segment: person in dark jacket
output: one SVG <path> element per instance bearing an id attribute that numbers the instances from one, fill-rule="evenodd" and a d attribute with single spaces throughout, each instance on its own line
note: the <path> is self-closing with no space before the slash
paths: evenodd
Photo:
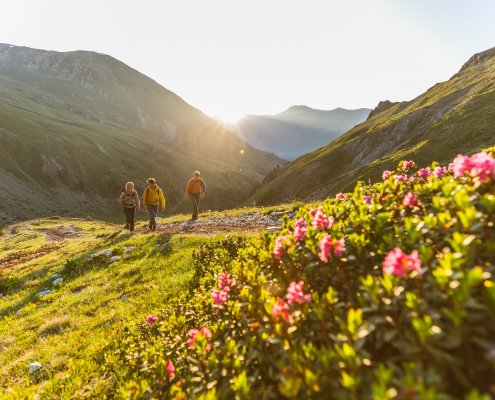
<path id="1" fill-rule="evenodd" d="M 139 197 L 136 190 L 134 190 L 134 185 L 132 182 L 128 182 L 125 189 L 121 193 L 119 201 L 122 203 L 125 216 L 126 216 L 126 224 L 125 229 L 130 230 L 132 233 L 134 230 L 134 225 L 136 209 L 140 210 L 140 202 Z"/>
<path id="2" fill-rule="evenodd" d="M 193 208 L 193 212 L 192 219 L 193 221 L 198 219 L 198 210 L 200 199 L 204 199 L 206 192 L 206 186 L 204 182 L 200 177 L 200 172 L 196 171 L 193 175 L 193 177 L 188 183 L 186 190 L 185 197 L 186 201 L 188 201 L 188 195 L 190 194 L 192 198 Z"/>

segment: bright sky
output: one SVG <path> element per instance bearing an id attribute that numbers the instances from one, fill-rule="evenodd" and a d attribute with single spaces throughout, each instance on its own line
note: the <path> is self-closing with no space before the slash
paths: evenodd
<path id="1" fill-rule="evenodd" d="M 281 112 L 293 105 L 304 105 L 319 109 L 375 107 L 380 100 L 402 101 L 412 99 L 438 82 L 448 80 L 472 54 L 495 46 L 495 0 L 179 0 L 90 0 L 78 1 L 56 0 L 0 0 L 0 42 L 23 46 L 61 51 L 91 50 L 111 55 L 152 78 L 210 116 L 233 118 L 241 113 L 272 114 Z"/>

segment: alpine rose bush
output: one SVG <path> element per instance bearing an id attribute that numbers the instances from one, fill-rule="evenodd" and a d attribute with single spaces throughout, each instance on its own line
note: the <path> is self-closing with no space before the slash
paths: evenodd
<path id="1" fill-rule="evenodd" d="M 235 236 L 225 240 L 211 240 L 192 253 L 194 268 L 189 283 L 190 293 L 174 300 L 158 314 L 160 324 L 140 323 L 125 329 L 105 354 L 108 371 L 125 368 L 126 374 L 118 390 L 131 399 L 153 398 L 188 399 L 321 399 L 488 400 L 494 397 L 495 345 L 495 181 L 491 167 L 494 153 L 493 148 L 477 156 L 456 158 L 452 171 L 434 164 L 424 167 L 421 177 L 414 163 L 402 164 L 389 175 L 405 177 L 401 180 L 387 179 L 373 185 L 358 182 L 353 192 L 345 194 L 347 201 L 335 198 L 326 200 L 316 211 L 303 206 L 292 221 L 285 218 L 282 231 L 249 237 Z M 228 301 L 221 305 L 216 304 L 211 292 L 228 288 Z M 237 284 L 220 286 L 220 280 L 235 280 Z M 332 217 L 332 224 L 312 223 Z M 174 367 L 173 376 L 168 375 L 169 360 Z M 376 200 L 369 204 L 363 196 Z M 431 173 L 425 178 L 427 167 Z M 198 331 L 201 326 L 209 331 Z"/>

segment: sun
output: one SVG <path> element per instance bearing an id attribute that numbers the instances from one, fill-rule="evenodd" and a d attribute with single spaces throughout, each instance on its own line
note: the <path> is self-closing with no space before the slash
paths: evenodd
<path id="1" fill-rule="evenodd" d="M 222 121 L 226 123 L 233 124 L 237 123 L 239 120 L 243 118 L 244 115 L 245 114 L 237 111 L 228 111 L 226 110 L 220 113 L 219 112 L 218 118 L 222 120 Z"/>

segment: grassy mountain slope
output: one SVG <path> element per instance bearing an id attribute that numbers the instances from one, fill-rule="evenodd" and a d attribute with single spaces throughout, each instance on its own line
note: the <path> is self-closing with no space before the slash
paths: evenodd
<path id="1" fill-rule="evenodd" d="M 359 180 L 375 182 L 380 181 L 382 170 L 391 169 L 402 159 L 412 159 L 421 167 L 435 160 L 445 164 L 459 153 L 470 154 L 483 148 L 495 144 L 495 47 L 472 57 L 450 80 L 436 85 L 412 101 L 397 103 L 383 102 L 370 115 L 368 119 L 328 145 L 303 156 L 282 168 L 275 178 L 263 186 L 250 200 L 263 205 L 294 198 L 319 199 L 349 190 Z"/>
<path id="2" fill-rule="evenodd" d="M 305 106 L 294 106 L 281 113 L 274 115 L 246 115 L 236 123 L 228 123 L 216 118 L 221 125 L 230 130 L 247 142 L 260 149 L 271 152 L 288 160 L 292 160 L 327 144 L 366 119 L 371 110 L 367 109 L 347 110 L 342 108 L 338 108 L 330 111 L 313 109 Z"/>
<path id="3" fill-rule="evenodd" d="M 145 180 L 151 176 L 157 178 L 167 197 L 169 210 L 177 205 L 179 211 L 189 208 L 186 203 L 180 204 L 187 181 L 195 170 L 200 170 L 211 191 L 205 202 L 205 207 L 231 207 L 241 201 L 250 188 L 282 160 L 271 154 L 255 149 L 171 92 L 144 75 L 109 56 L 88 52 L 58 53 L 0 44 L 0 188 L 12 201 L 9 209 L 0 209 L 0 224 L 37 216 L 59 214 L 84 217 L 87 213 L 111 219 L 122 211 L 114 203 L 126 180 L 134 180 L 140 193 L 145 189 Z"/>

